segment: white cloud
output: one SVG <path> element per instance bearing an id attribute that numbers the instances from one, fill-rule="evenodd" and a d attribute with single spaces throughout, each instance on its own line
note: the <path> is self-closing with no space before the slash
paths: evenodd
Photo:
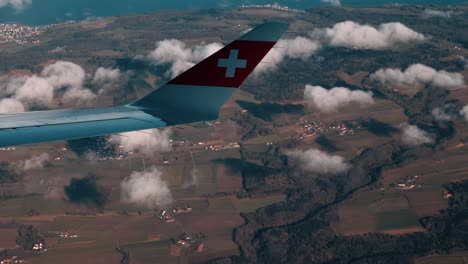
<path id="1" fill-rule="evenodd" d="M 92 82 L 96 84 L 100 84 L 109 82 L 113 82 L 121 78 L 121 73 L 119 69 L 111 69 L 100 67 L 96 70 L 96 71 L 94 76 Z"/>
<path id="2" fill-rule="evenodd" d="M 173 132 L 169 129 L 162 130 L 154 129 L 147 130 L 137 131 L 124 133 L 117 135 L 112 135 L 109 140 L 113 143 L 121 145 L 125 151 L 137 151 L 147 156 L 151 156 L 155 153 L 159 152 L 163 152 L 171 150 L 171 146 L 170 137 Z"/>
<path id="3" fill-rule="evenodd" d="M 195 65 L 195 63 L 187 61 L 175 61 L 172 65 L 170 69 L 166 74 L 172 78 L 173 78 L 177 76 L 186 71 Z"/>
<path id="4" fill-rule="evenodd" d="M 54 87 L 45 79 L 34 75 L 28 78 L 27 78 L 23 85 L 22 85 L 17 89 L 15 94 L 15 98 L 24 103 L 28 105 L 39 105 L 48 106 L 52 103 L 54 96 Z"/>
<path id="5" fill-rule="evenodd" d="M 302 59 L 306 60 L 317 52 L 323 45 L 340 46 L 364 49 L 381 49 L 392 48 L 396 45 L 412 42 L 420 42 L 426 39 L 423 34 L 417 33 L 399 22 L 382 24 L 377 28 L 367 25 L 363 25 L 350 21 L 345 22 L 338 23 L 332 28 L 318 29 L 314 30 L 310 38 L 302 37 L 297 37 L 293 39 L 281 39 L 256 68 L 255 73 L 265 72 L 271 70 L 275 70 L 278 64 L 282 62 L 285 58 Z M 182 41 L 174 39 L 166 39 L 156 43 L 156 48 L 145 57 L 141 56 L 134 57 L 137 59 L 146 59 L 157 65 L 171 65 L 166 74 L 170 77 L 175 77 L 210 55 L 224 47 L 218 43 L 213 43 L 205 45 L 201 45 L 190 48 Z M 335 4 L 340 4 L 339 0 L 325 0 L 330 3 Z"/>
<path id="6" fill-rule="evenodd" d="M 91 90 L 83 88 L 69 88 L 64 94 L 62 100 L 65 104 L 69 104 L 77 106 L 89 106 L 93 104 L 97 97 Z"/>
<path id="7" fill-rule="evenodd" d="M 453 11 L 444 11 L 428 9 L 425 9 L 423 13 L 423 17 L 429 18 L 430 17 L 436 17 L 447 18 L 451 18 L 453 14 Z"/>
<path id="8" fill-rule="evenodd" d="M 46 153 L 39 154 L 41 155 L 31 157 L 31 158 L 26 160 L 20 161 L 14 165 L 18 171 L 22 172 L 35 169 L 43 168 L 46 163 L 50 160 L 49 155 Z"/>
<path id="9" fill-rule="evenodd" d="M 305 60 L 309 58 L 314 54 L 321 48 L 321 44 L 319 42 L 303 37 L 297 37 L 293 39 L 282 39 L 278 41 L 274 48 L 270 50 L 270 51 L 256 68 L 254 73 L 258 73 L 265 72 L 271 70 L 275 70 L 278 64 L 279 64 L 286 58 L 301 59 Z"/>
<path id="10" fill-rule="evenodd" d="M 350 167 L 350 165 L 346 163 L 343 157 L 335 155 L 331 155 L 325 152 L 321 151 L 317 149 L 310 149 L 305 151 L 301 150 L 296 150 L 288 152 L 288 156 L 298 161 L 300 167 L 304 170 L 310 172 L 324 174 L 335 174 L 347 171 Z"/>
<path id="11" fill-rule="evenodd" d="M 11 113 L 23 112 L 26 110 L 24 105 L 19 101 L 15 99 L 11 98 L 7 98 L 0 100 L 0 114 Z"/>
<path id="12" fill-rule="evenodd" d="M 468 105 L 467 105 L 465 106 L 464 106 L 460 112 L 460 113 L 468 123 Z"/>
<path id="13" fill-rule="evenodd" d="M 84 69 L 79 65 L 75 64 L 71 62 L 62 61 L 58 61 L 48 66 L 42 71 L 41 76 L 45 78 L 57 90 L 65 87 L 79 88 L 83 87 L 86 76 Z"/>
<path id="14" fill-rule="evenodd" d="M 11 100 L 2 101 L 3 111 L 8 112 L 21 110 L 23 111 L 28 109 L 32 106 L 42 106 L 53 107 L 53 100 L 56 95 L 55 93 L 59 91 L 63 94 L 62 101 L 67 104 L 78 106 L 87 106 L 95 100 L 97 96 L 89 89 L 83 87 L 86 80 L 86 75 L 84 69 L 80 66 L 70 62 L 58 61 L 44 68 L 40 75 L 24 76 L 11 78 L 5 77 L 1 77 L 0 92 L 1 96 Z M 97 80 L 103 80 L 103 75 L 101 72 Z M 24 106 L 21 109 L 19 102 Z M 110 76 L 116 73 L 107 74 Z"/>
<path id="15" fill-rule="evenodd" d="M 329 5 L 336 6 L 341 6 L 341 1 L 339 0 L 321 0 L 321 2 L 331 4 Z"/>
<path id="16" fill-rule="evenodd" d="M 28 7 L 32 4 L 32 0 L 0 0 L 0 8 L 4 7 L 8 5 L 9 5 L 17 11 L 19 12 Z"/>
<path id="17" fill-rule="evenodd" d="M 61 46 L 57 46 L 57 47 L 49 51 L 51 53 L 64 53 L 66 52 L 66 48 Z"/>
<path id="18" fill-rule="evenodd" d="M 191 50 L 186 47 L 185 43 L 179 40 L 173 39 L 167 39 L 162 41 L 158 41 L 154 50 L 149 53 L 148 58 L 156 63 L 160 64 L 167 63 L 173 63 L 177 61 L 187 61 L 191 59 Z"/>
<path id="19" fill-rule="evenodd" d="M 379 82 L 384 85 L 412 85 L 420 83 L 420 84 L 431 85 L 444 88 L 448 88 L 462 86 L 464 85 L 464 76 L 458 73 L 451 73 L 443 70 L 439 71 L 422 64 L 414 64 L 410 66 L 403 72 L 399 69 L 395 69 L 389 68 L 385 69 L 381 69 L 371 75 L 369 79 Z"/>
<path id="20" fill-rule="evenodd" d="M 414 125 L 407 125 L 403 128 L 403 132 L 402 137 L 404 143 L 411 146 L 419 146 L 425 144 L 431 144 L 435 141 L 434 140 L 427 132 L 421 129 Z"/>
<path id="21" fill-rule="evenodd" d="M 323 112 L 333 112 L 338 111 L 339 108 L 344 107 L 352 103 L 356 103 L 362 106 L 367 106 L 375 103 L 374 102 L 371 92 L 357 91 L 351 91 L 350 89 L 342 87 L 336 87 L 329 90 L 319 86 L 306 85 L 304 93 L 307 103 L 314 106 Z"/>
<path id="22" fill-rule="evenodd" d="M 119 69 L 110 69 L 101 67 L 96 70 L 96 71 L 92 80 L 92 84 L 99 87 L 99 94 L 109 93 L 110 92 L 114 90 L 121 85 L 119 83 L 122 81 L 123 75 Z"/>
<path id="23" fill-rule="evenodd" d="M 24 84 L 29 77 L 30 76 L 22 76 L 11 78 L 7 75 L 0 77 L 0 95 L 3 97 L 9 97 L 15 94 L 16 90 Z"/>
<path id="24" fill-rule="evenodd" d="M 166 182 L 162 181 L 162 172 L 154 166 L 143 172 L 134 172 L 127 178 L 121 182 L 121 197 L 124 202 L 146 207 L 152 209 L 158 207 L 163 208 L 171 204 L 173 200 L 171 192 Z"/>
<path id="25" fill-rule="evenodd" d="M 464 67 L 467 71 L 468 69 L 468 58 L 466 58 L 463 56 L 459 56 L 459 60 L 464 64 Z"/>
<path id="26" fill-rule="evenodd" d="M 434 108 L 431 113 L 432 113 L 433 117 L 438 121 L 449 121 L 453 118 L 452 117 L 446 110 L 447 110 L 446 107 L 436 107 L 438 108 Z"/>
<path id="27" fill-rule="evenodd" d="M 345 47 L 359 49 L 371 49 L 375 50 L 390 49 L 402 44 L 425 41 L 426 37 L 422 34 L 417 32 L 398 22 L 395 22 L 382 24 L 376 28 L 369 25 L 364 25 L 351 21 L 346 21 L 335 24 L 332 28 L 316 29 L 311 34 L 312 38 L 322 41 L 332 46 Z"/>
<path id="28" fill-rule="evenodd" d="M 81 66 L 71 62 L 63 61 L 58 61 L 48 66 L 42 71 L 41 75 L 53 86 L 55 90 L 65 89 L 62 100 L 66 104 L 71 104 L 77 106 L 88 106 L 93 103 L 97 96 L 90 90 L 83 87 L 86 78 L 86 74 L 84 70 Z"/>
<path id="29" fill-rule="evenodd" d="M 199 45 L 195 46 L 192 50 L 192 58 L 191 60 L 195 63 L 201 62 L 201 61 L 215 53 L 223 48 L 223 45 L 219 43 L 216 42 L 204 45 Z"/>
<path id="30" fill-rule="evenodd" d="M 205 45 L 199 45 L 189 49 L 184 42 L 174 39 L 168 39 L 156 42 L 156 48 L 148 54 L 147 59 L 157 65 L 169 64 L 171 67 L 167 73 L 167 75 L 173 78 L 192 67 L 194 64 L 199 62 L 213 54 L 221 49 L 223 45 L 219 43 L 212 43 Z"/>

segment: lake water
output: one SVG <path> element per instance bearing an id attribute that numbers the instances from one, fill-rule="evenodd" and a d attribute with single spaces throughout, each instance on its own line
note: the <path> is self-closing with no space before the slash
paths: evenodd
<path id="1" fill-rule="evenodd" d="M 19 12 L 8 6 L 0 9 L 0 23 L 9 23 L 13 22 L 17 23 L 33 25 L 39 25 L 56 23 L 68 20 L 80 20 L 88 18 L 110 16 L 132 13 L 137 13 L 148 12 L 167 9 L 176 9 L 181 10 L 211 8 L 226 8 L 238 6 L 242 4 L 261 4 L 276 3 L 299 9 L 304 9 L 320 5 L 325 5 L 319 0 L 32 0 L 32 5 L 25 9 Z M 365 0 L 341 0 L 344 5 L 364 6 L 377 5 L 388 3 L 425 4 L 446 5 L 467 4 L 468 0 Z"/>

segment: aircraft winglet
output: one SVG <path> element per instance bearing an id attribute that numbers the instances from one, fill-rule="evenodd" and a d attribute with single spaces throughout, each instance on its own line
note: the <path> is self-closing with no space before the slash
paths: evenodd
<path id="1" fill-rule="evenodd" d="M 280 23 L 267 23 L 257 27 L 185 72 L 175 78 L 140 100 L 128 105 L 146 112 L 161 119 L 169 125 L 173 125 L 213 120 L 217 119 L 222 106 L 232 94 L 245 80 L 276 43 L 288 28 L 288 24 Z"/>
<path id="2" fill-rule="evenodd" d="M 12 146 L 60 140 L 74 139 L 139 130 L 165 127 L 171 125 L 213 120 L 217 118 L 222 105 L 243 82 L 286 30 L 288 26 L 280 23 L 267 23 L 251 31 L 213 55 L 135 103 L 123 106 L 104 108 L 74 109 L 5 114 L 0 115 L 0 147 Z"/>

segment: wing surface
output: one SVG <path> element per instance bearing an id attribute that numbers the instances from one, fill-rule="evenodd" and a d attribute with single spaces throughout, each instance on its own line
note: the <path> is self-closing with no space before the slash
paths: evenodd
<path id="1" fill-rule="evenodd" d="M 102 108 L 60 110 L 31 112 L 0 115 L 0 147 L 12 146 L 44 142 L 82 138 L 169 126 L 173 125 L 213 120 L 217 119 L 222 106 L 251 73 L 287 29 L 289 25 L 281 23 L 266 23 L 254 29 L 206 59 L 141 99 L 135 102 L 125 106 Z"/>
<path id="2" fill-rule="evenodd" d="M 0 147 L 14 146 L 28 144 L 52 141 L 84 138 L 88 137 L 154 128 L 165 127 L 167 124 L 160 119 L 144 112 L 127 106 L 119 107 L 67 110 L 43 111 L 0 115 Z"/>

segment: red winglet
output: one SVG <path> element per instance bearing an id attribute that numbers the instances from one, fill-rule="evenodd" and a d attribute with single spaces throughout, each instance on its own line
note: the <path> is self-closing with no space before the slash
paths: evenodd
<path id="1" fill-rule="evenodd" d="M 256 41 L 238 40 L 233 42 L 221 50 L 197 65 L 169 82 L 169 84 L 190 85 L 208 86 L 229 87 L 239 87 L 275 44 L 275 42 L 263 41 Z M 246 64 L 245 67 L 241 67 L 243 62 Z"/>
<path id="2" fill-rule="evenodd" d="M 271 49 L 289 26 L 282 23 L 266 23 L 254 29 L 203 61 L 143 98 L 129 105 L 161 119 L 168 125 L 173 125 L 217 119 L 222 106 L 232 94 L 243 82 Z"/>

